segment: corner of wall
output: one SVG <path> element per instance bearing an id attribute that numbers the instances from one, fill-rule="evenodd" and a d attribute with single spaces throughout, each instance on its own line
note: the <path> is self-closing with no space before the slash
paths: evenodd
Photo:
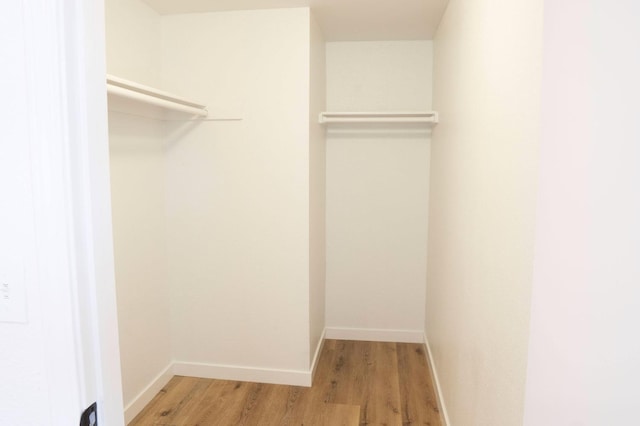
<path id="1" fill-rule="evenodd" d="M 135 397 L 133 399 L 124 409 L 125 419 L 126 424 L 130 423 L 144 408 L 166 385 L 174 375 L 173 370 L 173 363 L 170 363 L 167 367 L 150 382 L 148 386 Z"/>
<path id="2" fill-rule="evenodd" d="M 318 364 L 324 345 L 326 337 L 326 327 L 322 333 L 321 337 L 318 342 L 313 359 L 311 363 L 310 369 L 311 375 L 311 382 L 313 382 Z"/>
<path id="3" fill-rule="evenodd" d="M 436 366 L 432 354 L 426 332 L 423 337 L 424 337 L 425 354 L 427 361 L 429 365 L 429 369 L 431 374 L 432 382 L 436 389 L 437 401 L 438 407 L 440 411 L 441 419 L 443 426 L 449 426 L 451 425 L 448 414 L 444 397 L 438 376 Z"/>
<path id="4" fill-rule="evenodd" d="M 326 144 L 324 128 L 318 121 L 318 114 L 326 108 L 326 92 L 325 43 L 321 30 L 310 11 L 309 20 L 310 45 L 309 50 L 309 183 L 309 257 L 309 317 L 309 356 L 315 356 L 309 360 L 313 372 L 324 339 L 326 320 L 325 314 L 326 286 L 326 153 Z"/>

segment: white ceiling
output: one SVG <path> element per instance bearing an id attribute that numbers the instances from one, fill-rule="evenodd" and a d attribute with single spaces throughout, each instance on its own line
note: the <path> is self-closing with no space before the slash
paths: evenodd
<path id="1" fill-rule="evenodd" d="M 322 28 L 327 41 L 386 40 L 417 40 L 432 39 L 448 0 L 143 0 L 161 14 L 173 14 L 199 12 L 300 7 L 310 6 L 316 18 Z"/>

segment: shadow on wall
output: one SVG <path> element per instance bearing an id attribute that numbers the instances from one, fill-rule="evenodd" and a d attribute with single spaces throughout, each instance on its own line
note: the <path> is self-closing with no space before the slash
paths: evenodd
<path id="1" fill-rule="evenodd" d="M 418 123 L 333 123 L 327 130 L 327 136 L 330 137 L 350 139 L 403 139 L 430 138 L 432 133 L 432 126 L 428 124 Z"/>

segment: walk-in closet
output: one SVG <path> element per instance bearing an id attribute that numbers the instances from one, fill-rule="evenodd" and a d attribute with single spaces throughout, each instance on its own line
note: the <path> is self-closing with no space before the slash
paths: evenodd
<path id="1" fill-rule="evenodd" d="M 508 145 L 510 130 L 501 134 L 505 142 L 461 147 L 446 140 L 483 128 L 479 112 L 488 101 L 535 111 L 535 101 L 514 103 L 522 81 L 534 81 L 535 68 L 505 71 L 500 87 L 514 87 L 512 91 L 461 96 L 462 91 L 475 90 L 472 73 L 521 50 L 508 44 L 492 58 L 476 56 L 474 31 L 490 37 L 489 27 L 465 27 L 461 6 L 443 1 L 382 2 L 376 6 L 346 2 L 319 2 L 264 5 L 150 0 L 106 0 L 106 31 L 111 175 L 117 297 L 125 419 L 130 422 L 174 376 L 302 386 L 311 386 L 325 341 L 391 342 L 423 345 L 419 352 L 425 365 L 465 362 L 442 357 L 441 348 L 452 330 L 459 351 L 470 341 L 492 354 L 497 348 L 485 346 L 481 331 L 460 324 L 493 324 L 492 314 L 475 303 L 493 294 L 469 286 L 475 262 L 498 263 L 501 250 L 482 251 L 484 216 L 472 214 L 483 202 L 501 206 L 502 226 L 533 239 L 526 222 L 511 222 L 507 212 L 534 211 L 532 168 L 535 144 Z M 503 300 L 499 313 L 501 332 L 526 337 L 526 285 L 500 289 Z M 499 178 L 504 151 L 514 158 L 507 164 L 522 176 L 510 181 Z M 457 184 L 471 181 L 483 196 L 475 200 L 474 191 L 458 199 Z M 534 31 L 538 22 L 531 18 L 520 30 L 535 51 Z M 516 339 L 516 353 L 503 364 L 516 368 L 527 342 Z M 461 117 L 479 127 L 448 127 L 449 117 Z M 528 126 L 522 114 L 511 118 L 512 131 Z M 526 281 L 527 267 L 502 272 Z M 525 246 L 508 254 L 515 260 L 531 255 Z M 449 267 L 456 255 L 468 263 L 463 269 Z M 442 51 L 435 50 L 433 38 L 439 33 Z M 474 244 L 461 243 L 462 233 L 473 237 Z M 431 370 L 437 393 L 441 392 L 436 371 Z M 433 151 L 445 159 L 431 165 Z M 437 412 L 442 393 L 432 397 Z M 463 77 L 467 85 L 448 82 Z M 479 166 L 472 159 L 489 156 Z M 446 422 L 447 412 L 437 414 Z"/>
<path id="2" fill-rule="evenodd" d="M 431 108 L 432 41 L 426 40 L 326 40 L 312 7 L 230 11 L 163 15 L 141 0 L 107 0 L 107 56 L 112 197 L 121 360 L 127 421 L 132 419 L 173 375 L 180 375 L 309 386 L 324 338 L 423 343 L 424 331 L 430 134 L 439 117 Z"/>
<path id="3" fill-rule="evenodd" d="M 627 425 L 637 418 L 638 345 L 640 224 L 638 96 L 640 2 L 561 0 L 34 0 L 3 2 L 0 23 L 3 140 L 0 149 L 0 426 L 146 426 L 279 426 L 360 425 L 504 426 Z"/>

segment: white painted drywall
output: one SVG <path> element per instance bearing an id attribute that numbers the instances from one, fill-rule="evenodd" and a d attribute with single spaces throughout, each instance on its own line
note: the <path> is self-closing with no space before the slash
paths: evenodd
<path id="1" fill-rule="evenodd" d="M 99 367 L 95 356 L 118 353 L 117 341 L 110 349 L 102 347 L 112 334 L 104 330 L 94 314 L 96 293 L 108 298 L 98 309 L 101 321 L 113 306 L 110 296 L 113 283 L 108 270 L 101 278 L 95 276 L 97 270 L 110 264 L 111 256 L 93 257 L 111 242 L 101 233 L 111 225 L 100 212 L 93 214 L 89 211 L 91 192 L 106 183 L 89 165 L 99 166 L 95 153 L 106 148 L 105 96 L 103 91 L 96 96 L 96 75 L 104 76 L 102 36 L 91 31 L 101 28 L 103 17 L 99 1 L 87 7 L 80 2 L 42 0 L 4 4 L 0 21 L 0 54 L 6 62 L 0 71 L 0 86 L 5 96 L 0 102 L 5 137 L 0 145 L 0 191 L 2 198 L 0 213 L 0 279 L 2 283 L 0 314 L 0 418 L 0 425 L 41 425 L 76 424 L 84 408 L 97 399 L 103 408 L 99 417 L 115 426 L 122 424 L 120 388 L 115 387 L 106 399 L 103 390 L 119 382 L 119 364 L 106 358 Z M 85 49 L 97 54 L 96 62 L 87 57 Z M 115 373 L 116 379 L 102 377 L 105 372 Z M 91 227 L 98 223 L 104 228 L 97 231 Z M 108 288 L 95 289 L 96 281 Z M 112 411 L 119 405 L 120 414 Z"/>
<path id="2" fill-rule="evenodd" d="M 323 31 L 326 40 L 335 41 L 396 40 L 423 40 L 432 38 L 448 0 L 404 0 L 400 3 L 394 0 L 279 0 L 153 0 L 144 0 L 163 15 L 241 10 L 311 7 Z"/>
<path id="3" fill-rule="evenodd" d="M 545 2 L 542 135 L 541 144 L 539 191 L 526 401 L 524 425 L 580 425 L 587 426 L 637 424 L 640 343 L 637 337 L 637 325 L 640 321 L 640 193 L 637 186 L 640 181 L 640 129 L 638 125 L 640 86 L 640 58 L 637 47 L 640 31 L 637 22 L 640 6 L 630 1 L 612 3 L 600 0 L 585 3 L 573 0 Z"/>
<path id="4" fill-rule="evenodd" d="M 542 47 L 542 1 L 520 0 L 505 2 L 451 0 L 434 40 L 434 109 L 440 112 L 440 122 L 433 134 L 431 162 L 426 330 L 451 424 L 458 426 L 510 426 L 521 424 L 524 400 L 533 258 Z"/>
<path id="5" fill-rule="evenodd" d="M 159 87 L 161 71 L 160 64 L 161 53 L 160 34 L 160 15 L 141 0 L 105 0 L 106 43 L 107 63 L 107 73 L 153 87 Z"/>
<path id="6" fill-rule="evenodd" d="M 428 128 L 408 125 L 394 126 L 360 125 L 334 126 L 327 129 L 327 327 L 366 330 L 389 330 L 414 331 L 421 336 L 424 326 L 430 138 Z M 392 111 L 431 110 L 432 43 L 427 41 L 408 42 L 345 42 L 327 43 L 327 109 L 333 111 Z"/>
<path id="7" fill-rule="evenodd" d="M 1 71 L 0 87 L 4 95 L 0 107 L 3 119 L 3 141 L 0 145 L 0 192 L 3 198 L 0 214 L 0 232 L 3 242 L 0 246 L 0 279 L 10 281 L 14 298 L 22 294 L 26 302 L 26 323 L 0 323 L 0 337 L 3 342 L 0 346 L 0 402 L 0 426 L 18 425 L 33 426 L 49 423 L 50 403 L 47 393 L 47 379 L 43 345 L 45 338 L 41 305 L 43 301 L 39 289 L 37 264 L 35 256 L 36 242 L 34 227 L 33 199 L 29 147 L 29 111 L 27 101 L 27 77 L 24 72 L 26 65 L 22 6 L 16 2 L 5 4 L 0 15 L 0 55 L 7 60 Z M 0 301 L 0 310 L 4 309 L 4 302 Z"/>
<path id="8" fill-rule="evenodd" d="M 167 271 L 166 248 L 165 179 L 164 128 L 160 122 L 137 116 L 109 112 L 110 159 L 112 208 L 117 297 L 124 404 L 126 408 L 172 362 L 170 335 L 170 314 Z M 139 0 L 106 0 L 106 15 L 107 68 L 110 73 L 144 84 L 158 86 L 160 74 L 160 16 Z"/>
<path id="9" fill-rule="evenodd" d="M 170 138 L 167 153 L 168 260 L 173 314 L 173 352 L 177 361 L 219 366 L 308 371 L 310 354 L 309 341 L 309 127 L 309 9 L 300 9 L 207 13 L 162 17 L 163 88 L 196 99 L 208 105 L 213 118 L 242 118 L 238 121 L 176 124 L 167 130 L 181 137 Z"/>
<path id="10" fill-rule="evenodd" d="M 170 339 L 170 313 L 166 259 L 165 196 L 164 192 L 165 172 L 163 133 L 157 122 L 147 119 L 111 112 L 109 125 L 112 197 L 112 218 L 114 226 L 114 246 L 119 327 L 124 400 L 127 407 L 172 361 Z"/>
<path id="11" fill-rule="evenodd" d="M 325 326 L 326 270 L 326 150 L 325 129 L 318 121 L 318 116 L 326 107 L 326 62 L 325 43 L 322 32 L 313 15 L 310 15 L 310 66 L 309 75 L 310 79 L 309 138 L 309 195 L 310 199 L 309 238 L 310 265 L 309 292 L 310 343 L 310 362 L 312 362 L 322 338 Z"/>

